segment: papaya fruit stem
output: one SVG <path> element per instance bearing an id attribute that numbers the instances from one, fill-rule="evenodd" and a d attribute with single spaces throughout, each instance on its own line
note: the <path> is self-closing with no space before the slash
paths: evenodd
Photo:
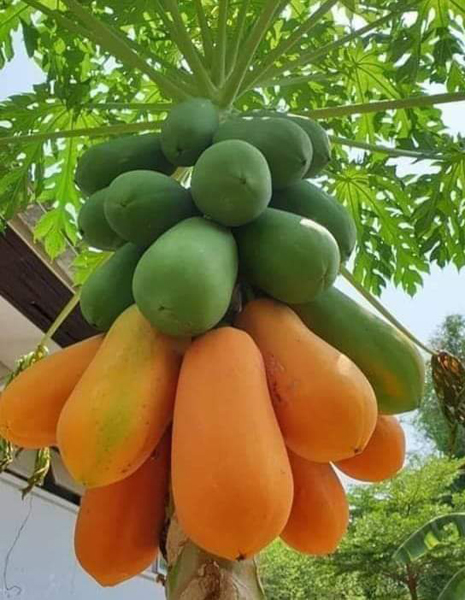
<path id="1" fill-rule="evenodd" d="M 0 137 L 0 146 L 19 143 L 26 144 L 33 142 L 45 142 L 51 140 L 85 136 L 88 137 L 105 137 L 113 135 L 119 135 L 127 133 L 133 133 L 142 131 L 157 130 L 161 129 L 161 121 L 151 121 L 149 122 L 140 123 L 121 124 L 110 126 L 95 127 L 55 131 L 31 134 Z"/>
<path id="2" fill-rule="evenodd" d="M 200 54 L 194 45 L 184 24 L 178 4 L 175 0 L 161 0 L 161 4 L 167 13 L 171 14 L 173 38 L 180 51 L 181 51 L 193 74 L 197 82 L 199 91 L 205 94 L 210 98 L 215 98 L 217 91 L 211 79 Z"/>
<path id="3" fill-rule="evenodd" d="M 199 23 L 202 41 L 202 45 L 204 53 L 205 58 L 208 64 L 212 65 L 213 55 L 213 43 L 211 34 L 204 9 L 201 0 L 194 0 L 194 3 L 197 15 L 197 19 Z"/>
<path id="4" fill-rule="evenodd" d="M 330 52 L 340 47 L 344 46 L 351 41 L 361 37 L 368 33 L 376 30 L 400 13 L 406 12 L 413 9 L 416 4 L 418 4 L 418 0 L 414 0 L 414 2 L 402 5 L 402 7 L 391 11 L 386 15 L 342 37 L 315 50 L 313 49 L 300 53 L 299 57 L 292 61 L 286 61 L 279 67 L 267 69 L 266 76 L 279 76 L 285 73 L 294 71 L 296 67 L 305 67 L 317 61 L 321 56 L 325 56 Z M 262 75 L 254 81 L 254 86 L 261 82 Z"/>
<path id="5" fill-rule="evenodd" d="M 216 85 L 219 86 L 223 84 L 225 76 L 225 70 L 227 47 L 227 30 L 228 8 L 229 4 L 228 0 L 219 0 L 219 7 L 217 35 L 213 58 L 213 65 L 212 67 L 213 79 Z"/>
<path id="6" fill-rule="evenodd" d="M 167 78 L 155 69 L 130 46 L 122 36 L 114 31 L 95 16 L 79 2 L 75 0 L 62 0 L 67 7 L 88 30 L 86 37 L 92 36 L 101 47 L 126 65 L 137 69 L 149 77 L 149 79 L 167 93 L 176 97 L 184 98 L 185 94 L 179 89 L 173 81 Z"/>
<path id="7" fill-rule="evenodd" d="M 389 154 L 390 156 L 401 157 L 408 157 L 420 160 L 440 160 L 446 158 L 439 153 L 434 152 L 432 153 L 424 153 L 420 152 L 388 147 L 388 146 L 372 144 L 349 139 L 344 137 L 329 135 L 329 138 L 333 143 L 380 153 Z"/>
<path id="8" fill-rule="evenodd" d="M 433 355 L 436 353 L 435 352 L 419 340 L 390 313 L 379 300 L 374 297 L 370 292 L 366 290 L 344 266 L 341 266 L 340 271 L 342 275 L 366 300 L 396 328 L 401 332 L 412 342 L 428 354 Z"/>
<path id="9" fill-rule="evenodd" d="M 226 77 L 229 77 L 236 65 L 240 47 L 242 42 L 246 23 L 247 21 L 247 14 L 250 3 L 250 0 L 242 0 L 237 18 L 237 22 L 232 41 L 227 51 L 226 62 Z"/>
<path id="10" fill-rule="evenodd" d="M 44 335 L 39 343 L 39 347 L 46 347 L 52 337 L 78 304 L 80 300 L 81 291 L 79 289 L 72 297 L 64 307 L 50 327 Z"/>
<path id="11" fill-rule="evenodd" d="M 252 89 L 259 80 L 263 80 L 273 68 L 277 61 L 287 52 L 293 48 L 307 35 L 315 28 L 333 7 L 337 4 L 338 0 L 327 0 L 301 24 L 288 38 L 283 41 L 267 55 L 264 63 L 255 69 L 245 78 L 244 83 L 241 89 L 241 93 L 247 90 Z"/>
<path id="12" fill-rule="evenodd" d="M 358 114 L 365 114 L 389 110 L 427 107 L 435 105 L 456 102 L 465 101 L 465 92 L 450 93 L 427 95 L 398 99 L 386 100 L 365 103 L 331 107 L 311 110 L 303 112 L 293 113 L 298 116 L 311 117 L 317 119 L 340 117 Z"/>
<path id="13" fill-rule="evenodd" d="M 220 96 L 220 106 L 224 107 L 228 107 L 232 105 L 237 95 L 251 64 L 257 49 L 275 18 L 281 11 L 287 3 L 287 1 L 268 0 L 263 8 L 242 48 L 235 66 L 227 80 Z"/>

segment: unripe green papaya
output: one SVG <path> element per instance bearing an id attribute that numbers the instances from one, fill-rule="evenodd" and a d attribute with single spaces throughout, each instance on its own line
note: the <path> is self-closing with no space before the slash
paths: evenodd
<path id="1" fill-rule="evenodd" d="M 254 118 L 262 118 L 266 117 L 279 118 L 283 118 L 293 122 L 302 128 L 310 139 L 313 149 L 313 156 L 309 167 L 303 178 L 305 179 L 317 177 L 331 160 L 331 145 L 327 134 L 323 127 L 318 122 L 309 118 L 290 115 L 282 112 L 274 111 L 254 111 Z"/>
<path id="2" fill-rule="evenodd" d="M 295 116 L 289 116 L 288 118 L 303 129 L 309 137 L 313 147 L 313 157 L 309 168 L 304 176 L 304 179 L 313 178 L 319 175 L 319 174 L 331 160 L 331 145 L 327 134 L 321 125 L 312 119 Z"/>
<path id="3" fill-rule="evenodd" d="M 179 166 L 192 166 L 206 148 L 212 144 L 212 138 L 219 125 L 219 114 L 218 109 L 210 100 L 201 98 L 193 98 L 180 103 L 172 109 L 163 124 L 161 132 L 161 142 L 163 151 L 170 162 Z"/>
<path id="4" fill-rule="evenodd" d="M 105 250 L 115 250 L 125 242 L 110 226 L 104 212 L 104 204 L 108 187 L 94 193 L 80 209 L 78 217 L 78 227 L 84 241 L 94 248 Z"/>
<path id="5" fill-rule="evenodd" d="M 127 243 L 116 251 L 109 260 L 99 267 L 86 281 L 82 287 L 80 303 L 82 313 L 87 322 L 100 331 L 107 331 L 122 312 L 135 302 L 132 292 L 132 281 L 135 269 L 143 251 L 131 243 Z"/>
<path id="6" fill-rule="evenodd" d="M 266 159 L 260 151 L 250 144 L 241 140 L 228 140 L 216 144 L 207 149 L 201 156 L 194 167 L 191 185 L 192 195 L 195 203 L 199 210 L 216 221 L 227 226 L 235 226 L 242 225 L 258 217 L 265 209 L 270 201 L 272 192 L 270 171 Z"/>
<path id="7" fill-rule="evenodd" d="M 79 160 L 75 176 L 75 182 L 82 192 L 88 195 L 108 186 L 117 176 L 128 171 L 143 169 L 156 171 L 169 175 L 174 172 L 175 166 L 168 161 L 162 151 L 159 134 L 147 134 L 143 135 L 121 137 L 90 147 Z"/>
<path id="8" fill-rule="evenodd" d="M 232 139 L 238 139 L 248 142 L 260 150 L 267 160 L 271 173 L 273 189 L 279 189 L 284 188 L 301 179 L 307 171 L 311 163 L 313 155 L 313 150 L 311 142 L 302 128 L 288 120 L 273 118 L 236 118 L 225 122 L 220 126 L 214 137 L 214 143 Z"/>
<path id="9" fill-rule="evenodd" d="M 366 309 L 337 289 L 332 287 L 314 301 L 292 307 L 305 324 L 320 337 L 347 356 L 361 369 L 374 389 L 380 412 L 384 414 L 397 414 L 417 409 L 424 392 L 425 372 L 425 364 L 419 352 L 406 336 L 388 323 Z"/>
<path id="10" fill-rule="evenodd" d="M 231 298 L 237 275 L 237 249 L 233 236 L 226 228 L 200 217 L 194 217 L 180 222 L 162 235 L 143 255 L 136 269 L 133 282 L 134 297 L 141 312 L 157 330 L 173 336 L 198 335 L 210 329 L 218 323 L 227 311 Z"/>
<path id="11" fill-rule="evenodd" d="M 189 192 L 175 180 L 163 174 L 145 170 L 138 170 L 125 173 L 117 177 L 108 188 L 105 204 L 105 215 L 112 228 L 124 239 L 142 247 L 148 247 L 163 233 L 180 221 L 198 214 Z"/>
<path id="12" fill-rule="evenodd" d="M 356 243 L 357 233 L 355 222 L 347 209 L 334 198 L 312 183 L 302 180 L 285 189 L 274 192 L 271 203 L 272 207 L 300 215 L 318 222 L 332 233 L 338 244 L 342 260 L 346 261 L 350 256 Z"/>
<path id="13" fill-rule="evenodd" d="M 307 302 L 332 285 L 337 276 L 340 264 L 340 257 L 337 243 L 329 231 L 314 221 L 286 212 L 268 207 L 263 214 L 254 221 L 236 230 L 235 234 L 238 245 L 241 271 L 248 282 L 280 301 L 291 304 Z"/>

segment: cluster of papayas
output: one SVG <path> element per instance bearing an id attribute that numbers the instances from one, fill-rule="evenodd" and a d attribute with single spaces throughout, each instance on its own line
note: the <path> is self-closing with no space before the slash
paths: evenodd
<path id="1" fill-rule="evenodd" d="M 405 454 L 405 436 L 394 415 L 416 408 L 423 392 L 424 370 L 422 358 L 405 336 L 333 287 L 342 262 L 349 258 L 356 242 L 356 228 L 349 212 L 334 198 L 305 178 L 317 176 L 330 160 L 330 147 L 324 128 L 312 121 L 279 114 L 221 121 L 219 111 L 209 100 L 194 99 L 174 107 L 159 134 L 122 138 L 91 147 L 80 159 L 75 180 L 87 198 L 78 217 L 82 238 L 91 246 L 115 253 L 85 281 L 80 304 L 86 320 L 104 333 L 37 362 L 9 385 L 0 400 L 0 435 L 28 449 L 56 444 L 72 476 L 87 488 L 77 520 L 75 546 L 80 564 L 103 585 L 114 585 L 142 571 L 156 556 L 170 481 L 179 524 L 191 540 L 211 553 L 234 561 L 254 555 L 278 536 L 301 553 L 324 554 L 334 551 L 348 526 L 348 500 L 334 468 L 358 480 L 376 482 L 392 476 L 402 467 Z M 192 168 L 189 189 L 171 177 L 177 167 Z M 247 290 L 239 302 L 236 291 Z"/>

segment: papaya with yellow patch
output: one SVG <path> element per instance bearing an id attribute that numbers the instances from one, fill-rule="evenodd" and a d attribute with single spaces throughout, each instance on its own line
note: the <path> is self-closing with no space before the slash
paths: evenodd
<path id="1" fill-rule="evenodd" d="M 111 328 L 94 359 L 67 401 L 59 419 L 57 432 L 58 444 L 64 462 L 74 479 L 89 488 L 108 485 L 129 476 L 140 467 L 156 447 L 172 418 L 177 380 L 183 354 L 189 342 L 184 338 L 172 338 L 156 331 L 142 315 L 134 304 L 119 316 Z"/>

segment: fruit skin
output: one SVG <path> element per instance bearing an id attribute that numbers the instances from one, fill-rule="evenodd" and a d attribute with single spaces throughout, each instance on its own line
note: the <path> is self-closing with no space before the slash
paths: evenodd
<path id="1" fill-rule="evenodd" d="M 334 463 L 337 468 L 348 476 L 361 481 L 370 482 L 379 482 L 393 477 L 403 466 L 405 460 L 406 442 L 404 432 L 396 417 L 388 415 L 379 415 L 375 429 L 365 449 L 358 456 Z"/>
<path id="2" fill-rule="evenodd" d="M 229 327 L 223 327 L 212 331 L 195 340 L 185 355 L 177 389 L 173 427 L 172 464 L 172 484 L 178 519 L 183 530 L 192 541 L 209 552 L 231 560 L 252 556 L 278 536 L 287 522 L 293 498 L 293 483 L 288 457 L 271 404 L 262 357 L 252 339 L 245 333 Z"/>
<path id="3" fill-rule="evenodd" d="M 106 142 L 92 146 L 85 152 L 79 160 L 75 176 L 75 182 L 85 195 L 90 195 L 99 190 L 106 187 L 119 175 L 128 171 L 143 169 L 152 170 L 170 175 L 174 172 L 175 166 L 168 162 L 161 149 L 160 134 L 146 134 L 145 135 L 131 136 L 116 138 Z"/>
<path id="4" fill-rule="evenodd" d="M 331 160 L 331 145 L 328 136 L 325 131 L 317 122 L 312 119 L 295 116 L 289 116 L 288 118 L 303 129 L 309 137 L 313 147 L 313 157 L 309 168 L 305 174 L 304 179 L 317 177 Z"/>
<path id="5" fill-rule="evenodd" d="M 241 271 L 248 282 L 260 288 L 274 298 L 290 304 L 302 303 L 314 298 L 330 286 L 336 279 L 340 264 L 340 255 L 336 241 L 329 231 L 315 222 L 284 211 L 268 207 L 262 215 L 252 222 L 234 231 L 238 246 Z"/>
<path id="6" fill-rule="evenodd" d="M 254 111 L 254 118 L 282 118 L 294 123 L 301 127 L 305 132 L 309 138 L 313 148 L 313 156 L 309 167 L 303 178 L 305 179 L 317 177 L 331 160 L 331 144 L 325 129 L 319 123 L 312 119 L 303 117 L 289 115 L 285 113 L 265 110 L 267 111 Z"/>
<path id="7" fill-rule="evenodd" d="M 417 409 L 424 392 L 425 376 L 425 364 L 418 350 L 403 334 L 386 322 L 364 308 L 340 291 L 333 287 L 312 302 L 293 307 L 307 326 L 317 335 L 349 357 L 362 370 L 374 389 L 377 399 L 379 411 L 384 414 L 397 414 Z"/>
<path id="8" fill-rule="evenodd" d="M 353 251 L 357 238 L 357 232 L 355 223 L 352 217 L 345 207 L 340 204 L 336 199 L 312 183 L 302 180 L 283 190 L 275 191 L 272 198 L 271 206 L 278 209 L 283 210 L 311 219 L 326 228 L 334 237 L 338 245 L 342 262 L 347 261 Z"/>
<path id="9" fill-rule="evenodd" d="M 143 255 L 136 269 L 133 282 L 134 298 L 141 311 L 154 327 L 167 334 L 175 336 L 184 335 L 198 335 L 210 329 L 218 323 L 227 311 L 237 276 L 237 248 L 232 234 L 222 226 L 199 217 L 193 217 L 178 224 L 161 236 Z"/>
<path id="10" fill-rule="evenodd" d="M 175 180 L 163 174 L 145 170 L 139 170 L 125 173 L 117 177 L 109 186 L 105 205 L 105 215 L 111 226 L 123 239 L 142 247 L 148 247 L 164 232 L 182 220 L 198 214 L 189 192 Z"/>
<path id="11" fill-rule="evenodd" d="M 221 125 L 214 137 L 214 143 L 235 139 L 239 139 L 251 144 L 260 150 L 267 160 L 271 173 L 273 189 L 279 189 L 284 188 L 301 179 L 308 169 L 313 157 L 313 150 L 310 140 L 301 127 L 290 121 L 276 118 L 264 119 L 252 119 L 236 118 L 225 122 Z"/>
<path id="12" fill-rule="evenodd" d="M 299 318 L 289 307 L 268 299 L 259 299 L 248 303 L 236 321 L 236 325 L 250 334 L 258 346 L 263 356 L 274 407 L 286 444 L 295 453 L 308 460 L 319 462 L 330 462 L 353 456 L 363 450 L 372 434 L 376 423 L 377 413 L 376 399 L 369 383 L 362 373 L 352 361 L 308 330 Z"/>
<path id="13" fill-rule="evenodd" d="M 106 336 L 94 359 L 67 401 L 59 419 L 57 433 L 58 446 L 64 462 L 74 479 L 89 488 L 108 485 L 129 476 L 141 466 L 154 450 L 171 420 L 177 380 L 183 355 L 189 340 L 169 338 L 153 329 L 134 304 L 118 318 Z"/>
<path id="14" fill-rule="evenodd" d="M 144 250 L 130 243 L 126 243 L 111 256 L 108 261 L 97 268 L 84 283 L 81 292 L 80 307 L 86 321 L 100 331 L 107 331 L 122 312 L 134 303 L 134 298 L 132 292 L 132 282 L 135 269 Z"/>
<path id="15" fill-rule="evenodd" d="M 39 360 L 16 377 L 4 390 L 0 399 L 0 436 L 20 447 L 35 449 L 56 445 L 56 430 L 59 417 L 65 403 L 102 344 L 103 336 L 99 335 L 75 344 Z"/>
<path id="16" fill-rule="evenodd" d="M 290 516 L 285 528 L 281 534 L 281 538 L 291 547 L 299 552 L 312 555 L 325 555 L 334 552 L 347 530 L 349 519 L 349 507 L 345 491 L 335 472 L 330 464 L 307 461 L 289 450 L 289 457 L 293 475 L 295 492 L 293 504 Z"/>
<path id="17" fill-rule="evenodd" d="M 124 240 L 112 229 L 105 216 L 104 209 L 104 204 L 108 188 L 105 188 L 94 193 L 80 209 L 78 217 L 78 227 L 84 241 L 93 247 L 104 250 L 115 250 L 124 244 Z"/>
<path id="18" fill-rule="evenodd" d="M 219 125 L 219 114 L 218 109 L 210 100 L 201 98 L 193 98 L 180 103 L 171 110 L 161 129 L 161 143 L 163 152 L 170 162 L 179 166 L 192 166 L 206 148 L 212 144 L 213 137 Z"/>
<path id="19" fill-rule="evenodd" d="M 165 517 L 165 507 L 168 497 L 169 466 L 170 460 L 170 436 L 165 434 L 155 452 L 130 476 L 121 481 L 110 485 L 88 490 L 83 495 L 75 526 L 74 543 L 76 557 L 84 570 L 103 586 L 113 586 L 139 574 L 153 563 L 157 555 L 159 541 Z"/>
<path id="20" fill-rule="evenodd" d="M 207 149 L 201 156 L 194 167 L 191 186 L 194 201 L 201 212 L 223 225 L 230 226 L 242 225 L 258 217 L 265 209 L 270 202 L 272 190 L 271 185 L 271 174 L 265 158 L 261 152 L 250 144 L 241 140 L 229 140 L 215 144 Z"/>

